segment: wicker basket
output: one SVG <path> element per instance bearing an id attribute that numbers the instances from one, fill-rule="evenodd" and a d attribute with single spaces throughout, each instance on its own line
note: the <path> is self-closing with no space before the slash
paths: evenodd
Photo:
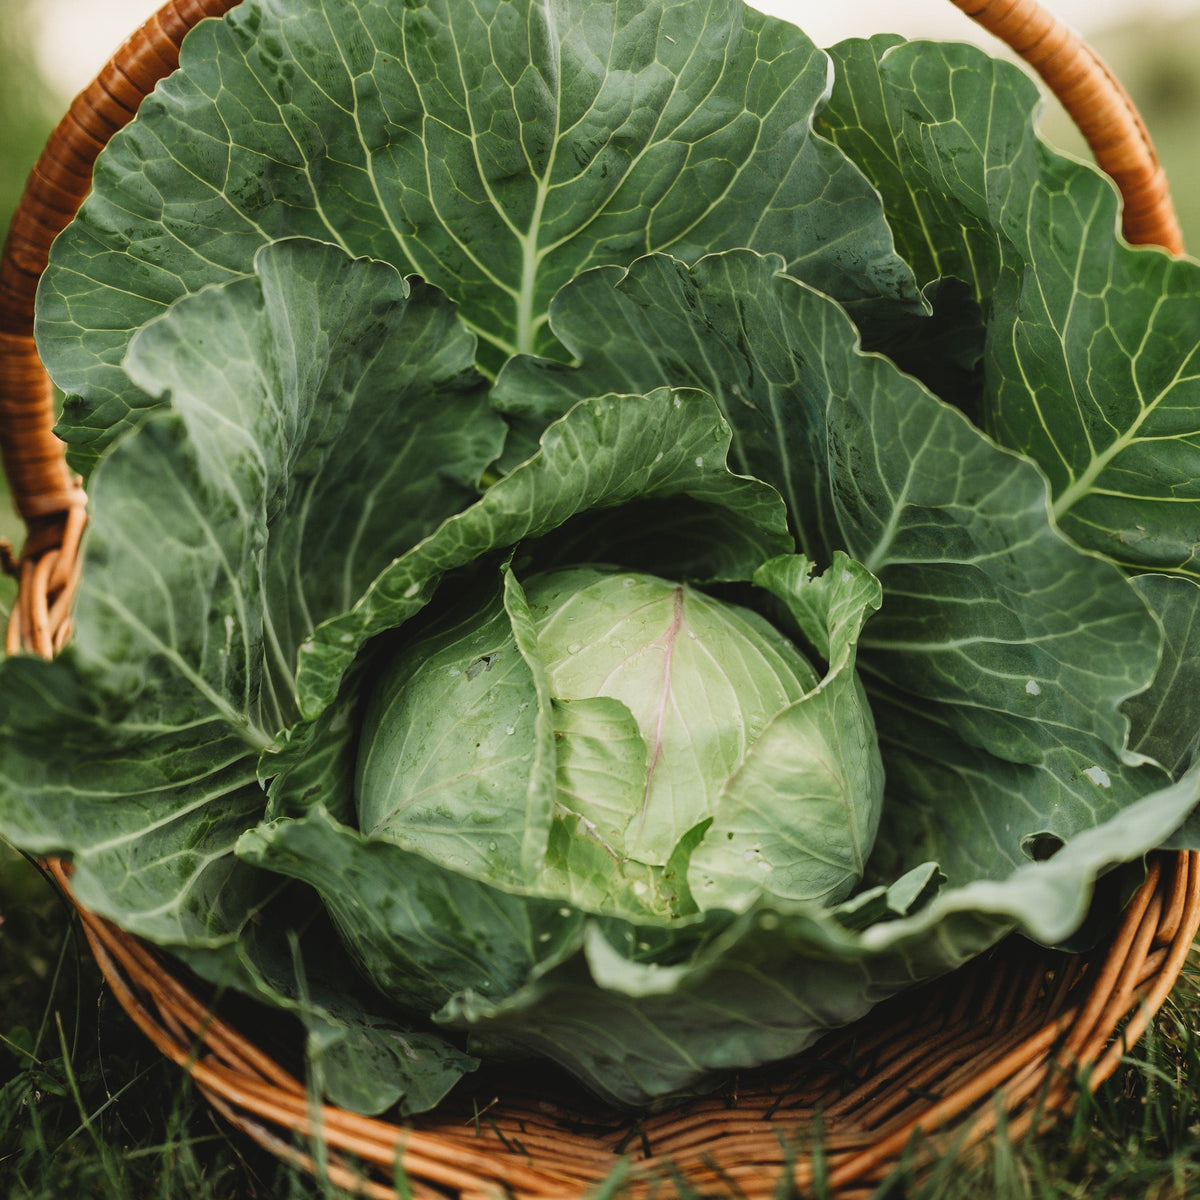
<path id="1" fill-rule="evenodd" d="M 593 1106 L 564 1084 L 544 1080 L 524 1091 L 477 1092 L 464 1109 L 452 1103 L 403 1127 L 316 1104 L 302 1082 L 215 1014 L 203 989 L 128 935 L 90 913 L 80 912 L 93 951 L 115 995 L 159 1050 L 188 1070 L 217 1111 L 277 1155 L 315 1169 L 302 1147 L 320 1139 L 322 1168 L 334 1183 L 388 1200 L 405 1190 L 413 1196 L 575 1197 L 618 1172 L 630 1194 L 648 1194 L 682 1175 L 696 1190 L 757 1198 L 807 1190 L 818 1172 L 829 1195 L 865 1196 L 901 1161 L 918 1166 L 981 1143 L 1000 1123 L 1013 1139 L 1067 1112 L 1083 1086 L 1094 1090 L 1111 1074 L 1176 981 L 1200 924 L 1200 854 L 1158 855 L 1111 942 L 1086 957 L 1033 951 L 1022 943 L 1003 946 L 947 979 L 900 996 L 792 1063 L 741 1075 L 719 1093 L 637 1121 Z M 67 639 L 85 500 L 51 431 L 54 399 L 32 339 L 33 296 L 53 240 L 86 195 L 96 154 L 160 79 L 176 66 L 181 38 L 200 18 L 223 14 L 235 0 L 172 0 L 126 42 L 60 123 L 31 176 L 0 263 L 0 443 L 6 472 L 30 535 L 19 561 L 20 593 L 7 639 L 9 648 L 48 656 Z M 1125 197 L 1124 222 L 1128 240 L 1180 251 L 1181 241 L 1163 176 L 1144 128 L 1124 91 L 1081 41 L 1031 0 L 952 0 L 1033 63 L 1062 101 Z M 54 875 L 69 895 L 69 868 L 53 862 Z"/>

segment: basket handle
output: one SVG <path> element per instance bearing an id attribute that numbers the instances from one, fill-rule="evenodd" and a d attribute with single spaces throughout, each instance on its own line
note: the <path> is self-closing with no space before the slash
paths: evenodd
<path id="1" fill-rule="evenodd" d="M 203 18 L 225 14 L 238 0 L 171 0 L 124 43 L 93 83 L 76 98 L 32 171 L 0 258 L 0 458 L 29 535 L 18 563 L 6 546 L 0 560 L 22 579 L 6 642 L 10 653 L 22 649 L 48 657 L 68 637 L 70 601 L 78 571 L 77 552 L 84 522 L 85 495 L 65 465 L 62 446 L 53 433 L 54 394 L 33 342 L 34 296 L 52 241 L 72 217 L 88 191 L 95 159 L 112 134 L 131 120 L 143 98 L 176 66 L 182 37 Z M 1101 166 L 1114 179 L 1124 198 L 1124 232 L 1129 241 L 1181 252 L 1182 240 L 1164 175 L 1147 132 L 1128 95 L 1092 50 L 1034 0 L 951 0 L 957 6 L 1031 62 L 1079 126 Z"/>
<path id="2" fill-rule="evenodd" d="M 1078 35 L 1035 0 L 951 0 L 957 7 L 1015 51 L 1036 70 L 1084 136 L 1100 168 L 1114 180 L 1123 198 L 1123 232 L 1129 243 L 1160 246 L 1177 255 L 1183 252 L 1182 236 L 1165 175 L 1148 132 L 1131 98 L 1103 61 Z"/>
<path id="3" fill-rule="evenodd" d="M 113 134 L 131 120 L 144 97 L 178 65 L 179 46 L 187 32 L 203 18 L 224 14 L 237 0 L 170 0 L 123 44 L 93 82 L 75 98 L 34 167 L 13 218 L 0 262 L 0 454 L 16 508 L 26 525 L 28 536 L 18 564 L 5 546 L 4 564 L 21 577 L 18 599 L 9 622 L 8 653 L 21 649 L 48 657 L 68 636 L 70 599 L 77 573 L 76 562 L 86 496 L 66 466 L 62 445 L 52 431 L 55 418 L 53 388 L 41 364 L 32 338 L 35 291 L 53 241 L 74 215 L 90 187 L 95 158 Z"/>

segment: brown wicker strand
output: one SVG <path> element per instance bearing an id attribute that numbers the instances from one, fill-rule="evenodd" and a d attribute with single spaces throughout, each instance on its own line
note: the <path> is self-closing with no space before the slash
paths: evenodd
<path id="1" fill-rule="evenodd" d="M 1156 888 L 1160 881 L 1158 860 L 1152 860 L 1146 881 L 1129 903 L 1111 943 L 1114 949 L 1120 948 L 1123 953 L 1109 955 L 1102 972 L 1092 985 L 1090 998 L 1074 1023 L 1072 1033 L 1063 1051 L 1069 1055 L 1081 1055 L 1089 1038 L 1098 1026 L 1103 1026 L 1102 1017 L 1113 998 L 1122 994 L 1119 983 L 1123 973 L 1127 971 L 1127 959 L 1131 950 L 1145 940 L 1138 937 L 1146 916 L 1156 898 Z M 1155 916 L 1162 910 L 1157 908 L 1153 911 Z"/>
<path id="2" fill-rule="evenodd" d="M 1127 92 L 1103 62 L 1081 38 L 1034 0 L 951 0 L 957 7 L 1012 48 L 1038 72 L 1084 135 L 1101 169 L 1111 176 L 1124 199 L 1123 232 L 1130 243 L 1160 246 L 1175 254 L 1183 252 L 1183 240 L 1167 181 L 1148 131 Z"/>
<path id="3" fill-rule="evenodd" d="M 1139 984 L 1135 991 L 1141 1002 L 1117 1040 L 1111 1040 L 1089 1069 L 1088 1084 L 1093 1091 L 1115 1071 L 1127 1049 L 1140 1038 L 1153 1016 L 1163 1004 L 1177 979 L 1190 952 L 1200 923 L 1200 854 L 1194 852 L 1181 856 L 1181 874 L 1187 877 L 1187 888 L 1182 907 L 1184 911 L 1177 927 L 1168 959 L 1156 977 Z"/>
<path id="4" fill-rule="evenodd" d="M 909 1123 L 878 1141 L 849 1163 L 831 1172 L 829 1182 L 834 1192 L 847 1183 L 875 1177 L 879 1171 L 897 1161 L 901 1153 L 913 1141 L 913 1135 L 918 1129 L 927 1134 L 942 1127 L 990 1096 L 1008 1080 L 1016 1069 L 1032 1059 L 1036 1060 L 1055 1044 L 1069 1025 L 1071 1013 L 1067 1013 L 1045 1026 L 986 1070 L 971 1069 L 971 1081 L 929 1108 L 918 1121 Z"/>
<path id="5" fill-rule="evenodd" d="M 220 1096 L 202 1089 L 206 1102 L 233 1127 L 238 1128 L 279 1160 L 287 1162 L 312 1176 L 318 1176 L 323 1170 L 330 1182 L 350 1194 L 364 1196 L 372 1200 L 396 1200 L 393 1187 L 375 1182 L 343 1163 L 339 1158 L 327 1156 L 324 1163 L 319 1163 L 312 1155 L 302 1152 L 292 1143 L 278 1136 L 267 1125 L 242 1116 Z M 410 1190 L 413 1200 L 445 1200 L 445 1193 L 417 1180 Z"/>
<path id="6" fill-rule="evenodd" d="M 1196 885 L 1195 872 L 1187 867 L 1187 860 L 1181 860 L 1179 866 L 1171 875 L 1171 891 L 1165 900 L 1163 916 L 1156 938 L 1156 946 L 1167 946 L 1175 943 L 1180 923 L 1184 921 L 1192 901 L 1192 892 Z"/>

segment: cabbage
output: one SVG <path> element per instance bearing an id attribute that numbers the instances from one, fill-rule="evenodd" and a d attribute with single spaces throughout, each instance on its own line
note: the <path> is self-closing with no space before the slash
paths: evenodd
<path id="1" fill-rule="evenodd" d="M 180 67 L 102 156 L 92 194 L 55 247 L 38 302 L 41 352 L 68 399 L 62 424 L 93 509 L 72 643 L 54 663 L 12 657 L 0 666 L 0 831 L 30 852 L 69 855 L 79 900 L 190 965 L 302 1020 L 313 1078 L 335 1102 L 364 1111 L 429 1109 L 483 1059 L 546 1057 L 610 1101 L 637 1107 L 713 1087 L 730 1072 L 789 1056 L 908 985 L 946 972 L 1011 933 L 1060 944 L 1111 918 L 1095 882 L 1112 870 L 1118 896 L 1156 846 L 1195 846 L 1199 465 L 1196 461 L 1200 267 L 1121 243 L 1110 185 L 1035 138 L 1035 96 L 1023 75 L 966 47 L 852 41 L 824 55 L 800 31 L 731 0 L 245 4 L 188 37 Z"/>
<path id="2" fill-rule="evenodd" d="M 794 644 L 751 610 L 712 599 L 691 587 L 638 573 L 577 567 L 535 574 L 523 587 L 507 575 L 506 594 L 441 633 L 414 641 L 387 667 L 363 718 L 356 786 L 358 826 L 366 836 L 419 852 L 448 869 L 569 901 L 597 912 L 670 919 L 717 906 L 745 909 L 763 892 L 828 903 L 843 898 L 858 881 L 878 823 L 883 776 L 868 707 L 851 675 L 842 721 L 832 723 L 824 686 Z M 549 813 L 513 803 L 526 790 L 530 756 L 519 752 L 548 706 L 554 740 L 555 792 Z M 517 632 L 520 621 L 532 622 L 533 638 Z"/>

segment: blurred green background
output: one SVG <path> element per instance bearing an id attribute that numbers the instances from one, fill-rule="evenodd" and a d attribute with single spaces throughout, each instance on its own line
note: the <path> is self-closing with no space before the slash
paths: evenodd
<path id="1" fill-rule="evenodd" d="M 55 94 L 39 67 L 34 51 L 33 3 L 29 0 L 0 0 L 0 166 L 0 228 L 7 230 L 8 217 L 18 200 L 28 171 L 38 154 L 53 124 L 65 106 L 65 98 Z"/>

